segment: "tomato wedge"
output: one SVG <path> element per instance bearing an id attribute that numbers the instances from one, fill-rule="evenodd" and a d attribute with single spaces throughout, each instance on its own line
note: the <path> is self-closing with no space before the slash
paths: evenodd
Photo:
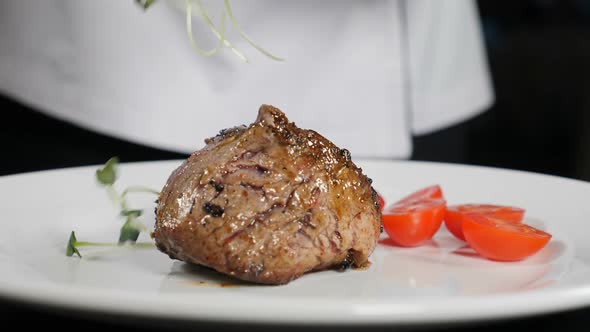
<path id="1" fill-rule="evenodd" d="M 464 241 L 465 241 L 465 237 L 463 233 L 462 225 L 464 216 L 468 214 L 481 214 L 485 216 L 491 217 L 513 222 L 521 222 L 525 214 L 525 210 L 517 207 L 486 204 L 464 204 L 460 205 L 448 206 L 446 210 L 444 220 L 446 228 L 456 237 Z"/>
<path id="2" fill-rule="evenodd" d="M 431 239 L 441 226 L 447 201 L 443 199 L 425 199 L 420 201 L 415 201 L 403 204 L 396 204 L 384 210 L 382 218 L 385 231 L 393 242 L 397 245 L 407 247 L 412 247 L 417 246 Z"/>
<path id="3" fill-rule="evenodd" d="M 540 251 L 550 240 L 552 235 L 528 225 L 485 216 L 478 214 L 466 214 L 463 219 L 463 232 L 468 243 L 477 253 L 489 259 L 501 261 L 515 261 L 524 259 Z"/>
<path id="4" fill-rule="evenodd" d="M 405 204 L 417 201 L 428 199 L 444 199 L 443 193 L 441 187 L 438 185 L 433 185 L 428 187 L 421 189 L 405 197 L 395 203 L 396 205 L 401 204 Z"/>

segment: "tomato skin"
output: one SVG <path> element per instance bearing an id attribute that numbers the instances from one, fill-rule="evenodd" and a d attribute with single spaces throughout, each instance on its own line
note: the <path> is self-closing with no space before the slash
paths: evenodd
<path id="1" fill-rule="evenodd" d="M 503 261 L 516 261 L 524 259 L 536 253 L 546 246 L 551 239 L 552 235 L 528 225 L 499 219 L 478 214 L 466 214 L 463 219 L 463 232 L 468 243 L 476 252 L 482 256 L 492 260 Z"/>
<path id="2" fill-rule="evenodd" d="M 385 208 L 385 201 L 381 194 L 377 193 L 380 206 L 382 212 Z"/>
<path id="3" fill-rule="evenodd" d="M 525 214 L 525 210 L 517 207 L 486 204 L 463 204 L 459 205 L 448 206 L 446 210 L 444 220 L 446 228 L 456 237 L 466 242 L 462 227 L 463 221 L 465 215 L 474 213 L 513 222 L 521 222 Z"/>
<path id="4" fill-rule="evenodd" d="M 457 238 L 463 241 L 466 241 L 464 236 L 462 226 L 463 220 L 463 214 L 451 210 L 451 207 L 447 207 L 444 218 L 445 228 L 446 226 L 447 230 Z"/>
<path id="5" fill-rule="evenodd" d="M 423 200 L 428 199 L 445 199 L 441 187 L 438 185 L 433 185 L 428 187 L 421 189 L 405 197 L 395 203 L 396 205 L 409 203 Z"/>
<path id="6" fill-rule="evenodd" d="M 431 239 L 441 226 L 447 201 L 443 199 L 424 199 L 426 200 L 412 202 L 403 204 L 396 204 L 388 208 L 383 211 L 383 225 L 386 232 L 392 241 L 397 245 L 405 247 L 414 247 L 422 244 Z"/>

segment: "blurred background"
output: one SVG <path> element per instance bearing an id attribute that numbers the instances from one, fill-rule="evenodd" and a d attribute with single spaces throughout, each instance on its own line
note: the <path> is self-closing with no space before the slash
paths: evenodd
<path id="1" fill-rule="evenodd" d="M 588 91 L 590 83 L 590 1 L 576 0 L 538 0 L 504 1 L 478 0 L 496 98 L 495 105 L 487 112 L 467 122 L 439 133 L 417 138 L 413 159 L 458 162 L 533 171 L 586 180 L 590 180 L 590 95 Z M 445 150 L 432 148 L 436 140 L 451 141 L 455 132 L 465 131 L 466 139 L 460 155 L 445 156 Z"/>
<path id="2" fill-rule="evenodd" d="M 590 89 L 590 1 L 576 0 L 538 0 L 504 1 L 480 0 L 478 2 L 496 97 L 495 105 L 487 112 L 464 123 L 433 134 L 415 138 L 412 159 L 484 165 L 538 172 L 585 180 L 590 180 L 590 133 L 585 129 L 590 127 Z M 73 128 L 57 120 L 49 119 L 7 98 L 0 96 L 0 109 L 20 110 L 12 113 L 18 123 L 27 123 L 26 129 L 14 125 L 15 119 L 0 121 L 0 135 L 4 157 L 0 167 L 0 175 L 54 168 L 102 163 L 114 154 L 126 161 L 182 158 L 184 155 L 165 152 L 154 154 L 152 150 L 130 143 L 125 143 L 112 138 L 100 137 L 105 142 L 116 142 L 117 151 L 110 150 L 102 155 L 94 153 L 73 156 L 67 151 L 57 150 L 37 137 L 52 137 L 53 142 L 75 135 L 80 146 L 91 145 L 98 136 L 82 129 Z M 448 149 L 450 143 L 455 149 Z M 463 136 L 468 139 L 456 139 Z"/>

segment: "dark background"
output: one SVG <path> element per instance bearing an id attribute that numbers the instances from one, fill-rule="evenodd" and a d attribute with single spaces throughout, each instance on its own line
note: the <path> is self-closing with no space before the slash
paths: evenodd
<path id="1" fill-rule="evenodd" d="M 589 112 L 590 62 L 590 1 L 552 1 L 548 0 L 508 1 L 480 0 L 479 4 L 496 96 L 496 103 L 488 112 L 464 123 L 433 134 L 415 138 L 415 149 L 412 159 L 474 164 L 532 171 L 590 181 L 590 116 Z M 0 140 L 3 153 L 0 175 L 60 167 L 96 164 L 102 163 L 113 155 L 119 155 L 123 161 L 175 159 L 185 155 L 160 151 L 95 134 L 43 116 L 9 99 L 0 97 L 0 108 L 5 116 L 0 122 Z M 553 330 L 561 329 L 585 331 L 590 321 L 590 308 L 568 312 L 503 322 L 488 322 L 478 326 L 469 325 L 462 327 L 486 331 L 509 327 L 518 329 Z M 0 302 L 0 311 L 23 327 L 55 323 L 57 315 Z M 94 330 L 121 327 L 115 323 L 103 323 L 77 318 L 66 323 L 72 327 Z M 35 317 L 29 320 L 23 320 L 24 316 Z M 451 327 L 439 326 L 443 330 Z"/>
<path id="2" fill-rule="evenodd" d="M 415 159 L 446 161 L 501 167 L 546 173 L 590 181 L 590 92 L 590 1 L 555 1 L 547 0 L 525 1 L 500 1 L 486 0 L 479 2 L 490 66 L 496 94 L 496 104 L 486 113 L 468 122 L 441 132 L 416 139 Z M 462 152 L 449 158 L 445 156 L 445 149 L 433 147 L 443 135 L 443 141 L 457 140 L 456 135 L 465 135 Z"/>

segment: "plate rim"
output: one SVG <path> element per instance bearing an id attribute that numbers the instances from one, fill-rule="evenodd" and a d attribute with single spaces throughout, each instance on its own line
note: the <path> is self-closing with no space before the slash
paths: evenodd
<path id="1" fill-rule="evenodd" d="M 0 278 L 0 297 L 25 302 L 29 304 L 63 308 L 88 312 L 99 312 L 120 315 L 155 315 L 157 319 L 165 319 L 214 322 L 218 321 L 231 322 L 272 323 L 306 325 L 315 324 L 326 325 L 343 324 L 366 325 L 420 325 L 440 322 L 451 323 L 487 320 L 491 319 L 521 317 L 556 312 L 590 306 L 590 283 L 574 289 L 549 289 L 526 293 L 495 294 L 482 296 L 433 298 L 431 302 L 425 304 L 424 300 L 405 302 L 407 307 L 400 311 L 399 303 L 382 303 L 376 302 L 356 303 L 356 311 L 349 306 L 345 315 L 339 310 L 338 316 L 328 316 L 325 311 L 316 311 L 324 315 L 307 315 L 303 322 L 291 316 L 285 317 L 278 312 L 267 315 L 253 314 L 251 310 L 247 315 L 236 314 L 230 315 L 219 314 L 221 308 L 203 304 L 176 294 L 159 294 L 159 303 L 152 303 L 153 295 L 140 294 L 136 292 L 128 293 L 125 301 L 113 302 L 112 293 L 83 287 L 74 288 L 58 284 L 31 285 L 8 282 Z M 472 169 L 482 169 L 495 172 L 520 173 L 529 176 L 539 176 L 589 186 L 590 182 L 554 175 L 495 167 L 423 161 L 358 159 L 357 163 L 370 163 L 386 165 L 408 165 L 417 164 L 429 166 L 458 167 Z M 38 176 L 54 175 L 66 172 L 85 172 L 101 165 L 87 165 L 0 176 L 0 182 Z M 122 168 L 180 164 L 184 159 L 130 162 L 120 164 Z M 166 305 L 172 305 L 180 299 L 192 310 L 199 309 L 194 317 L 186 310 L 161 310 L 162 302 Z M 462 307 L 476 304 L 480 309 L 469 313 L 439 309 L 453 307 L 458 300 Z M 294 299 L 278 301 L 276 296 L 262 301 L 280 302 L 286 308 L 293 306 Z M 314 302 L 314 306 L 328 306 L 330 301 L 321 301 Z M 209 301 L 210 294 L 200 295 Z M 359 312 L 359 305 L 366 306 Z M 92 304 L 91 299 L 100 299 Z M 240 293 L 238 297 L 249 296 Z M 547 297 L 551 297 L 552 301 L 546 301 Z"/>

